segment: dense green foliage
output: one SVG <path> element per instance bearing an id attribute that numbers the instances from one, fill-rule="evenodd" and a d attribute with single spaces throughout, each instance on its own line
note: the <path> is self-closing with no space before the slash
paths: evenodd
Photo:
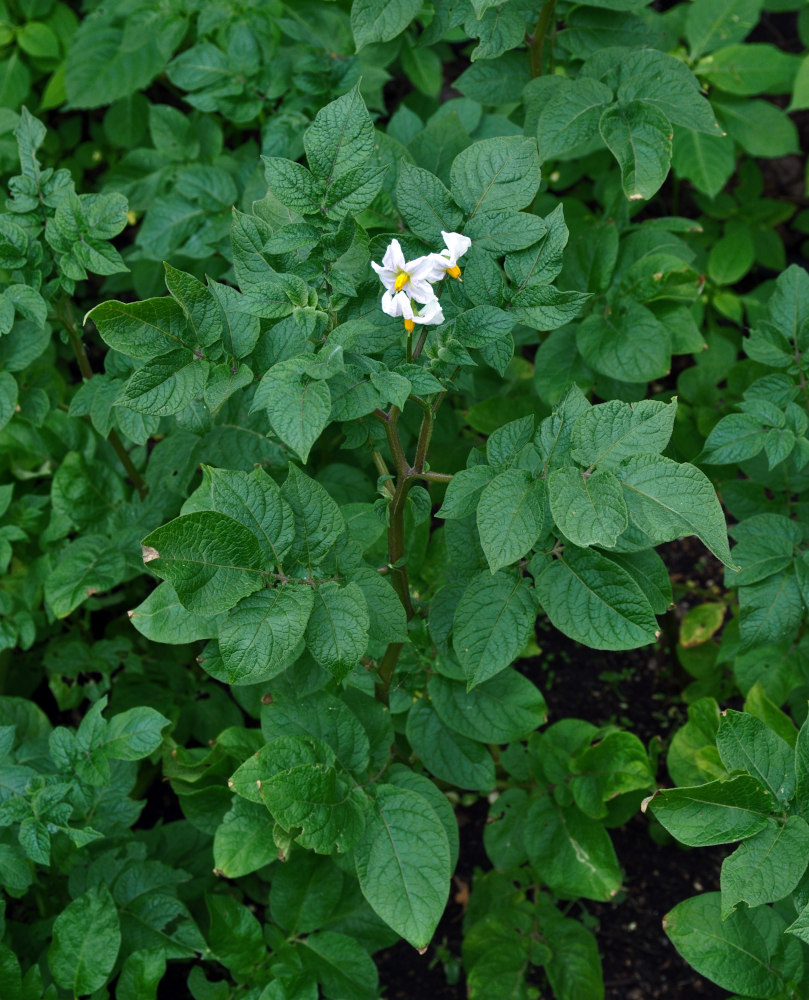
<path id="1" fill-rule="evenodd" d="M 644 0 L 339 0 L 115 0 L 72 8 L 59 0 L 0 0 L 0 164 L 9 194 L 0 218 L 0 906 L 0 996 L 5 1000 L 155 1000 L 160 988 L 199 1000 L 374 1000 L 382 994 L 373 954 L 403 938 L 422 953 L 434 943 L 460 850 L 454 804 L 489 799 L 483 844 L 491 869 L 475 873 L 460 955 L 471 1000 L 535 999 L 603 999 L 599 944 L 585 902 L 615 900 L 624 875 L 609 832 L 645 808 L 657 835 L 694 847 L 739 843 L 723 864 L 721 890 L 680 902 L 665 919 L 668 937 L 694 969 L 740 997 L 797 1000 L 809 991 L 809 410 L 809 275 L 798 263 L 808 218 L 776 185 L 801 147 L 796 122 L 809 103 L 809 15 L 799 0 L 695 0 L 661 11 Z M 682 678 L 683 718 L 664 756 L 618 725 L 555 717 L 519 660 L 533 655 L 536 620 L 589 648 L 622 651 L 667 642 Z M 724 567 L 724 580 L 679 621 L 661 545 L 690 535 Z"/>

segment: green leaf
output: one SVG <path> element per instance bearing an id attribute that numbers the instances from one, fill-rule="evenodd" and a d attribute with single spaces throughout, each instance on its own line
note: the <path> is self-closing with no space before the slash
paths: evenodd
<path id="1" fill-rule="evenodd" d="M 734 284 L 740 280 L 754 264 L 755 254 L 753 239 L 750 229 L 746 227 L 737 227 L 719 240 L 712 246 L 708 259 L 708 275 L 716 284 L 727 285 Z"/>
<path id="2" fill-rule="evenodd" d="M 598 127 L 604 141 L 615 157 L 621 169 L 622 184 L 625 195 L 631 200 L 649 199 L 657 192 L 668 174 L 672 152 L 672 128 L 667 116 L 652 105 L 639 100 L 624 104 L 615 105 L 604 111 L 599 120 Z"/>
<path id="3" fill-rule="evenodd" d="M 294 539 L 295 527 L 292 509 L 282 497 L 279 487 L 260 466 L 249 473 L 241 471 L 214 468 L 203 464 L 202 469 L 202 482 L 181 508 L 183 514 L 205 510 L 216 511 L 237 521 L 250 530 L 259 544 L 267 570 L 274 565 L 280 566 Z"/>
<path id="4" fill-rule="evenodd" d="M 18 387 L 17 382 L 14 377 L 10 372 L 4 371 L 0 373 L 0 430 L 7 424 L 14 414 L 18 398 Z"/>
<path id="5" fill-rule="evenodd" d="M 147 564 L 152 571 L 172 584 L 180 600 L 189 611 L 210 615 L 229 610 L 242 598 L 265 586 L 264 568 L 260 546 L 254 534 L 242 524 L 230 517 L 213 511 L 199 511 L 179 517 L 153 532 L 143 540 Z"/>
<path id="6" fill-rule="evenodd" d="M 376 570 L 366 567 L 359 567 L 351 573 L 351 582 L 356 583 L 365 597 L 369 618 L 369 639 L 387 643 L 408 642 L 407 618 L 405 610 L 388 577 L 382 575 Z"/>
<path id="7" fill-rule="evenodd" d="M 712 85 L 728 93 L 744 96 L 753 96 L 767 91 L 771 93 L 790 93 L 800 59 L 770 44 L 736 44 L 724 46 L 713 54 L 710 61 L 702 73 Z"/>
<path id="8" fill-rule="evenodd" d="M 158 986 L 166 972 L 166 957 L 164 949 L 156 947 L 148 949 L 140 949 L 130 953 L 124 962 L 116 986 L 116 1000 L 156 1000 Z"/>
<path id="9" fill-rule="evenodd" d="M 289 932 L 304 934 L 315 931 L 326 923 L 340 900 L 344 880 L 342 872 L 330 858 L 299 851 L 295 856 L 293 864 L 280 866 L 273 874 L 270 908 L 273 921 Z"/>
<path id="10" fill-rule="evenodd" d="M 669 371 L 671 360 L 671 344 L 668 332 L 647 307 L 630 300 L 624 300 L 614 312 L 604 314 L 598 313 L 589 316 L 579 324 L 576 336 L 577 347 L 586 363 L 598 373 L 626 382 L 643 382 L 664 377 Z"/>
<path id="11" fill-rule="evenodd" d="M 263 806 L 240 797 L 235 797 L 231 808 L 225 815 L 214 836 L 213 848 L 215 869 L 226 878 L 237 878 L 251 873 L 275 861 L 277 857 L 277 849 L 272 836 L 274 821 Z"/>
<path id="12" fill-rule="evenodd" d="M 28 54 L 35 58 L 54 59 L 59 58 L 59 41 L 53 30 L 46 24 L 39 21 L 27 21 L 17 33 L 17 44 Z"/>
<path id="13" fill-rule="evenodd" d="M 539 163 L 535 140 L 517 136 L 508 136 L 478 141 L 464 149 L 453 161 L 451 171 L 451 190 L 458 204 L 471 216 L 480 211 L 491 211 L 497 209 L 521 209 L 530 204 L 536 193 L 540 180 Z"/>
<path id="14" fill-rule="evenodd" d="M 377 785 L 376 794 L 367 817 L 365 833 L 354 852 L 357 875 L 364 896 L 376 913 L 391 927 L 417 949 L 426 948 L 442 915 L 449 895 L 450 863 L 448 838 L 442 823 L 429 803 L 415 791 L 389 784 Z"/>
<path id="15" fill-rule="evenodd" d="M 403 160 L 396 189 L 396 201 L 398 209 L 411 231 L 423 240 L 437 245 L 441 238 L 441 232 L 457 232 L 462 223 L 463 216 L 445 185 L 432 173 Z"/>
<path id="16" fill-rule="evenodd" d="M 728 97 L 720 99 L 718 94 L 714 100 L 714 106 L 724 127 L 733 139 L 750 155 L 772 158 L 797 153 L 801 147 L 796 126 L 782 109 L 764 100 L 747 100 Z"/>
<path id="17" fill-rule="evenodd" d="M 364 164 L 374 151 L 374 127 L 363 101 L 357 84 L 348 92 L 320 110 L 309 129 L 304 133 L 303 142 L 310 168 L 314 175 L 329 184 L 352 169 Z"/>
<path id="18" fill-rule="evenodd" d="M 152 641 L 177 644 L 194 642 L 200 640 L 216 637 L 218 624 L 216 617 L 195 614 L 187 610 L 180 602 L 173 588 L 169 583 L 163 582 L 157 586 L 141 604 L 127 612 L 132 625 L 143 635 Z"/>
<path id="19" fill-rule="evenodd" d="M 724 515 L 712 484 L 702 472 L 688 463 L 679 464 L 660 455 L 638 455 L 624 460 L 616 471 L 624 486 L 624 494 L 631 519 L 658 544 L 688 534 L 696 535 L 725 565 L 733 566 L 728 545 Z"/>
<path id="20" fill-rule="evenodd" d="M 297 162 L 279 157 L 263 157 L 265 179 L 270 190 L 284 206 L 302 214 L 315 214 L 319 212 L 323 197 L 323 183 L 315 178 L 307 168 Z"/>
<path id="21" fill-rule="evenodd" d="M 118 396 L 117 405 L 121 405 L 140 413 L 156 416 L 168 416 L 179 412 L 202 395 L 208 373 L 208 364 L 184 349 L 162 355 L 157 359 L 147 363 L 132 374 L 123 386 Z"/>
<path id="22" fill-rule="evenodd" d="M 620 482 L 609 469 L 600 469 L 588 474 L 573 466 L 564 466 L 551 473 L 547 480 L 548 496 L 552 515 L 560 531 L 576 545 L 584 547 L 594 545 L 611 548 L 628 525 L 628 516 Z"/>
<path id="23" fill-rule="evenodd" d="M 555 894 L 570 897 L 581 897 L 597 900 L 609 900 L 618 893 L 622 880 L 620 868 L 608 835 L 600 824 L 594 823 L 574 806 L 561 807 L 547 794 L 535 798 L 530 805 L 523 834 L 526 847 L 531 864 L 538 877 Z"/>
<path id="24" fill-rule="evenodd" d="M 366 795 L 359 787 L 353 787 L 332 767 L 316 764 L 298 766 L 278 773 L 262 784 L 262 793 L 265 803 L 279 824 L 287 831 L 295 831 L 294 839 L 303 846 L 320 854 L 343 853 L 355 846 L 362 836 L 365 824 Z"/>
<path id="25" fill-rule="evenodd" d="M 151 707 L 139 706 L 120 713 L 109 719 L 100 748 L 107 759 L 133 761 L 147 757 L 160 747 L 163 741 L 163 729 L 170 724 L 169 720 Z"/>
<path id="26" fill-rule="evenodd" d="M 698 0 L 688 9 L 685 25 L 685 35 L 690 47 L 691 58 L 695 59 L 705 53 L 735 42 L 742 41 L 758 22 L 764 0 Z"/>
<path id="27" fill-rule="evenodd" d="M 565 80 L 563 84 L 554 88 L 555 92 L 550 95 L 540 112 L 537 128 L 539 148 L 541 161 L 560 157 L 568 160 L 570 152 L 598 135 L 599 120 L 604 110 L 613 100 L 612 89 L 595 79 L 580 78 L 573 80 Z"/>
<path id="28" fill-rule="evenodd" d="M 91 888 L 70 903 L 57 917 L 53 925 L 52 940 L 48 953 L 48 964 L 55 980 L 60 987 L 71 990 L 77 996 L 92 993 L 106 984 L 115 965 L 121 942 L 121 933 L 116 905 L 109 891 L 103 884 Z"/>
<path id="29" fill-rule="evenodd" d="M 754 584 L 739 588 L 740 630 L 743 650 L 779 642 L 786 636 L 792 635 L 802 620 L 804 613 L 804 607 L 795 573 L 785 571 Z"/>
<path id="30" fill-rule="evenodd" d="M 537 596 L 543 609 L 554 625 L 571 638 L 597 649 L 629 649 L 655 642 L 658 630 L 657 621 L 648 600 L 630 574 L 600 552 L 567 545 L 560 556 L 545 566 L 536 581 Z"/>
<path id="31" fill-rule="evenodd" d="M 674 398 L 669 404 L 653 400 L 644 400 L 631 404 L 613 400 L 591 407 L 578 418 L 573 426 L 571 441 L 571 457 L 585 467 L 614 468 L 624 459 L 638 453 L 657 453 L 662 451 L 669 442 L 674 425 L 677 403 Z"/>
<path id="32" fill-rule="evenodd" d="M 793 750 L 782 738 L 775 733 L 761 720 L 747 713 L 728 709 L 723 713 L 716 736 L 716 744 L 721 759 L 728 771 L 745 771 L 751 775 L 778 800 L 785 804 L 792 798 L 795 790 L 795 767 Z"/>
<path id="33" fill-rule="evenodd" d="M 467 517 L 476 511 L 482 491 L 494 478 L 496 474 L 490 465 L 477 465 L 460 471 L 454 475 L 447 487 L 443 503 L 436 516 L 448 519 L 455 519 Z"/>
<path id="34" fill-rule="evenodd" d="M 219 650 L 226 668 L 228 684 L 249 684 L 267 681 L 287 668 L 293 661 L 303 638 L 314 603 L 313 593 L 310 587 L 288 584 L 271 590 L 263 590 L 243 598 L 229 613 L 218 629 Z"/>
<path id="35" fill-rule="evenodd" d="M 541 480 L 533 480 L 529 473 L 516 469 L 510 469 L 500 473 L 483 488 L 477 508 L 477 524 L 482 546 L 492 573 L 519 560 L 530 550 L 542 532 L 544 517 L 544 486 Z"/>
<path id="36" fill-rule="evenodd" d="M 698 190 L 713 198 L 721 191 L 733 173 L 736 165 L 733 141 L 729 136 L 710 135 L 680 127 L 675 127 L 673 144 L 672 167 L 677 176 L 691 181 Z"/>
<path id="37" fill-rule="evenodd" d="M 302 358 L 293 358 L 274 365 L 265 375 L 255 395 L 252 410 L 265 408 L 273 428 L 283 442 L 291 447 L 303 462 L 307 461 L 311 448 L 330 421 L 332 402 L 329 386 L 326 381 L 310 378 L 304 371 L 306 363 Z"/>
<path id="38" fill-rule="evenodd" d="M 665 932 L 679 952 L 698 972 L 728 991 L 751 997 L 768 998 L 780 995 L 785 984 L 773 967 L 774 941 L 781 937 L 777 930 L 772 946 L 757 925 L 757 911 L 736 910 L 723 920 L 721 909 L 721 896 L 719 892 L 710 892 L 683 901 L 666 914 L 663 923 Z"/>
<path id="39" fill-rule="evenodd" d="M 327 218 L 342 219 L 348 216 L 357 216 L 372 203 L 381 187 L 389 165 L 379 166 L 363 166 L 355 168 L 343 174 L 327 187 L 326 195 L 324 200 Z"/>
<path id="40" fill-rule="evenodd" d="M 764 790 L 755 778 L 745 774 L 693 787 L 666 789 L 658 792 L 651 801 L 649 808 L 662 825 L 681 842 L 689 846 L 707 846 L 738 841 L 752 836 L 764 828 L 776 804 L 771 794 Z"/>
<path id="41" fill-rule="evenodd" d="M 795 815 L 788 817 L 785 824 L 769 818 L 765 828 L 745 841 L 723 861 L 721 872 L 722 914 L 723 920 L 743 902 L 753 907 L 783 899 L 794 891 L 809 864 L 809 823 Z"/>
<path id="42" fill-rule="evenodd" d="M 210 918 L 210 928 L 208 936 L 208 943 L 211 951 L 225 967 L 237 973 L 249 971 L 255 964 L 263 959 L 265 952 L 261 926 L 251 910 L 231 896 L 206 894 L 205 900 Z"/>
<path id="43" fill-rule="evenodd" d="M 195 343 L 200 347 L 208 346 L 221 338 L 223 330 L 221 312 L 218 304 L 211 292 L 204 284 L 188 273 L 176 269 L 164 261 L 166 287 L 180 306 L 188 321 L 189 332 L 193 335 Z"/>
<path id="44" fill-rule="evenodd" d="M 544 220 L 531 213 L 497 210 L 477 213 L 470 221 L 464 233 L 473 241 L 476 248 L 497 255 L 522 250 L 535 244 L 545 235 L 546 229 Z"/>
<path id="45" fill-rule="evenodd" d="M 584 813 L 595 819 L 602 819 L 608 816 L 607 803 L 617 796 L 630 792 L 654 787 L 655 782 L 648 755 L 642 743 L 634 734 L 613 731 L 575 757 L 571 767 L 570 787 L 576 804 Z"/>
<path id="46" fill-rule="evenodd" d="M 421 9 L 421 0 L 353 0 L 351 11 L 351 27 L 356 44 L 357 52 L 370 43 L 387 42 L 399 35 L 414 19 Z"/>
<path id="47" fill-rule="evenodd" d="M 462 735 L 445 725 L 440 717 L 427 701 L 422 699 L 416 702 L 408 713 L 406 730 L 407 738 L 424 767 L 438 779 L 464 789 L 472 789 L 486 793 L 494 787 L 495 779 L 494 761 L 487 747 Z"/>
<path id="48" fill-rule="evenodd" d="M 306 699 L 276 697 L 273 702 L 262 708 L 262 731 L 268 742 L 282 735 L 304 736 L 321 742 L 331 748 L 341 766 L 350 772 L 359 774 L 367 770 L 369 762 L 369 739 L 359 720 L 345 702 L 323 691 L 316 691 L 307 695 Z"/>
<path id="49" fill-rule="evenodd" d="M 114 25 L 110 18 L 101 16 L 83 19 L 68 51 L 65 83 L 68 100 L 74 108 L 93 108 L 103 106 L 146 87 L 165 66 L 186 31 L 186 19 L 154 8 L 149 19 L 141 21 L 137 33 Z"/>
<path id="50" fill-rule="evenodd" d="M 55 568 L 49 575 L 45 584 L 45 600 L 57 618 L 63 618 L 94 594 L 108 590 L 122 581 L 126 573 L 126 562 L 124 554 L 107 537 L 91 534 L 79 537 L 65 548 Z"/>
<path id="51" fill-rule="evenodd" d="M 342 587 L 333 581 L 319 585 L 314 592 L 314 605 L 306 629 L 306 644 L 314 659 L 333 674 L 338 680 L 342 680 L 356 665 L 366 650 L 370 625 L 368 607 L 362 589 L 355 582 Z"/>
<path id="52" fill-rule="evenodd" d="M 485 570 L 473 578 L 462 595 L 455 612 L 453 628 L 453 646 L 464 671 L 470 689 L 494 676 L 512 663 L 523 649 L 533 628 L 536 615 L 536 606 L 532 589 L 526 579 L 501 572 L 493 574 Z"/>
<path id="53" fill-rule="evenodd" d="M 148 361 L 182 347 L 194 347 L 189 338 L 186 319 L 180 304 L 171 298 L 161 297 L 130 303 L 111 301 L 103 302 L 90 311 L 85 318 L 93 321 L 102 337 L 109 347 L 131 357 Z"/>
<path id="54" fill-rule="evenodd" d="M 344 522 L 338 506 L 321 485 L 290 464 L 288 477 L 281 489 L 282 497 L 292 509 L 295 527 L 295 537 L 288 558 L 309 567 L 310 573 L 317 567 L 332 547 L 344 529 Z"/>
<path id="55" fill-rule="evenodd" d="M 436 673 L 429 680 L 428 690 L 436 711 L 443 722 L 460 734 L 483 743 L 495 743 L 502 744 L 526 738 L 547 720 L 547 708 L 545 699 L 534 684 L 515 670 L 508 669 L 468 692 L 464 684 Z"/>
<path id="56" fill-rule="evenodd" d="M 542 919 L 542 934 L 551 952 L 551 958 L 543 965 L 555 997 L 560 1000 L 604 1000 L 604 985 L 598 945 L 594 934 L 578 920 L 564 918 L 548 921 Z"/>
<path id="57" fill-rule="evenodd" d="M 718 465 L 739 463 L 757 455 L 763 449 L 766 433 L 759 419 L 745 413 L 736 414 L 732 413 L 721 418 L 708 435 L 700 460 L 705 463 Z"/>
<path id="58" fill-rule="evenodd" d="M 379 987 L 377 970 L 372 958 L 354 937 L 331 931 L 320 931 L 306 937 L 299 946 L 300 961 L 323 985 L 325 995 L 336 998 L 349 997 L 353 1000 L 376 1000 L 379 994 Z M 306 994 L 305 1000 L 314 1000 L 316 993 Z M 294 998 L 304 1000 L 303 994 L 296 993 Z"/>

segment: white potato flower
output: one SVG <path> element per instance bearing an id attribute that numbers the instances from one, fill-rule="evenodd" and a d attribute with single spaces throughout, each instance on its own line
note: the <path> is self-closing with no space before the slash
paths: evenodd
<path id="1" fill-rule="evenodd" d="M 417 311 L 414 307 L 410 297 L 403 291 L 386 291 L 382 297 L 381 305 L 383 312 L 392 317 L 403 317 L 405 327 L 409 332 L 414 329 L 415 324 L 437 325 L 443 322 L 444 318 L 440 303 L 435 296 Z"/>
<path id="2" fill-rule="evenodd" d="M 393 239 L 387 249 L 381 265 L 370 262 L 386 289 L 386 295 L 394 295 L 401 293 L 421 304 L 429 303 L 435 296 L 428 276 L 434 269 L 431 255 L 424 256 L 411 261 L 406 261 L 398 240 Z"/>
<path id="3" fill-rule="evenodd" d="M 432 267 L 427 280 L 434 282 L 442 279 L 446 274 L 454 278 L 460 278 L 461 271 L 457 264 L 458 259 L 465 254 L 471 244 L 471 239 L 458 233 L 450 233 L 442 231 L 442 235 L 447 249 L 440 252 L 429 255 Z"/>

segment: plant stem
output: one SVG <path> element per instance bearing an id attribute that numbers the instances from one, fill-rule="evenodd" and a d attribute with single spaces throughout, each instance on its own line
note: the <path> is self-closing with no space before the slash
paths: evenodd
<path id="1" fill-rule="evenodd" d="M 532 79 L 541 76 L 543 72 L 543 50 L 545 41 L 555 8 L 556 0 L 546 0 L 540 12 L 536 27 L 529 49 Z"/>
<path id="2" fill-rule="evenodd" d="M 57 315 L 67 333 L 83 379 L 90 380 L 94 374 L 86 353 L 81 336 L 73 319 L 69 300 L 63 299 L 57 311 Z M 129 454 L 115 429 L 111 428 L 108 435 L 108 439 L 125 469 L 130 480 L 138 491 L 142 501 L 148 492 L 148 485 L 134 465 Z"/>

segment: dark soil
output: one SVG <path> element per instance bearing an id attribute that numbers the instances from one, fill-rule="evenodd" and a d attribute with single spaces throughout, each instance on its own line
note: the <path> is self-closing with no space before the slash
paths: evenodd
<path id="1" fill-rule="evenodd" d="M 606 1000 L 685 1000 L 692 997 L 721 1000 L 728 994 L 696 973 L 677 953 L 662 931 L 662 916 L 680 901 L 699 893 L 719 889 L 719 870 L 727 847 L 687 850 L 672 842 L 661 846 L 650 837 L 648 820 L 639 814 L 623 827 L 610 831 L 618 858 L 625 870 L 624 890 L 615 903 L 582 902 L 593 921 L 602 957 Z M 542 655 L 517 665 L 546 694 L 550 723 L 565 717 L 579 717 L 597 724 L 616 722 L 637 735 L 646 745 L 659 740 L 662 748 L 686 718 L 680 692 L 689 679 L 672 660 L 666 644 L 625 652 L 599 652 L 576 644 L 540 621 L 537 636 Z M 376 955 L 385 996 L 395 1000 L 463 1000 L 467 995 L 462 971 L 455 985 L 448 984 L 437 946 L 459 959 L 465 899 L 473 884 L 474 868 L 490 869 L 481 839 L 489 804 L 483 800 L 457 814 L 461 828 L 461 853 L 449 905 L 428 952 L 422 957 L 403 942 Z M 696 539 L 689 538 L 660 548 L 675 587 L 676 606 L 668 624 L 676 630 L 678 618 L 723 579 L 721 567 Z M 670 783 L 661 753 L 658 780 L 661 787 Z M 701 596 L 685 593 L 685 587 L 697 585 Z M 549 1000 L 553 996 L 546 985 L 541 1000 Z"/>

